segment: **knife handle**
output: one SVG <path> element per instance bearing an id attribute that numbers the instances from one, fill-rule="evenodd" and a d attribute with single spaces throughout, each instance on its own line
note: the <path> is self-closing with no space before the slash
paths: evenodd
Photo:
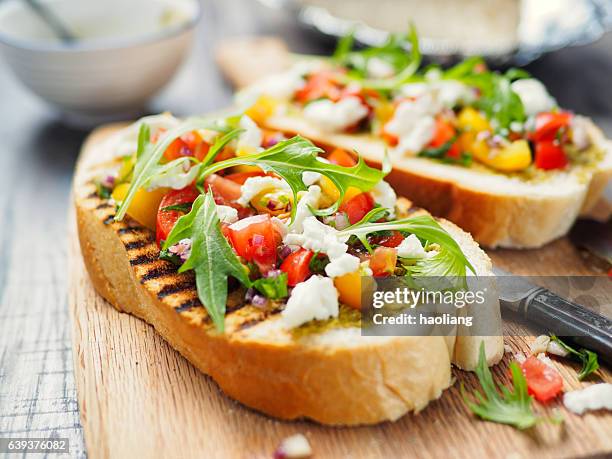
<path id="1" fill-rule="evenodd" d="M 580 305 L 566 300 L 544 288 L 540 288 L 528 295 L 519 307 L 519 312 L 527 319 L 534 322 L 559 336 L 569 337 L 578 344 L 590 350 L 597 352 L 603 360 L 612 363 L 612 324 L 611 320 Z"/>

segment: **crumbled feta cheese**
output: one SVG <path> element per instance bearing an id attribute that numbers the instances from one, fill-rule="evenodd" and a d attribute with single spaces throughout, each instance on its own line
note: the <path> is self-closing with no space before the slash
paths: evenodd
<path id="1" fill-rule="evenodd" d="M 284 310 L 281 312 L 282 319 L 286 327 L 291 328 L 299 326 L 312 320 L 323 320 L 338 316 L 339 311 L 338 298 L 338 293 L 331 278 L 316 275 L 303 282 L 298 284 L 293 290 Z"/>
<path id="2" fill-rule="evenodd" d="M 548 343 L 547 347 L 547 351 L 548 353 L 562 357 L 566 357 L 569 353 L 568 351 L 557 342 L 552 340 Z"/>
<path id="3" fill-rule="evenodd" d="M 267 220 L 268 216 L 263 214 L 261 214 L 241 219 L 231 224 L 229 228 L 235 231 L 239 231 L 243 230 L 252 224 L 264 222 Z"/>
<path id="4" fill-rule="evenodd" d="M 249 177 L 241 187 L 241 195 L 236 202 L 243 206 L 247 206 L 252 199 L 263 191 L 268 190 L 274 191 L 277 190 L 282 190 L 291 191 L 290 187 L 285 180 L 268 176 L 257 176 L 255 177 Z"/>
<path id="5" fill-rule="evenodd" d="M 339 277 L 344 275 L 358 270 L 360 266 L 360 259 L 354 256 L 347 253 L 345 253 L 332 260 L 331 259 L 329 264 L 325 267 L 325 271 L 328 276 L 332 278 L 335 277 Z"/>
<path id="6" fill-rule="evenodd" d="M 371 191 L 371 195 L 372 194 L 376 203 L 380 204 L 381 206 L 389 211 L 389 218 L 395 218 L 395 208 L 397 200 L 397 196 L 395 192 L 391 186 L 385 181 L 381 180 Z"/>
<path id="7" fill-rule="evenodd" d="M 551 368 L 556 369 L 552 361 L 549 357 L 547 357 L 545 353 L 538 353 L 536 357 L 539 360 L 543 363 Z"/>
<path id="8" fill-rule="evenodd" d="M 263 139 L 263 132 L 250 117 L 245 115 L 241 117 L 239 124 L 240 128 L 244 129 L 245 131 L 241 133 L 237 140 L 236 149 L 236 153 L 238 156 L 252 154 L 261 150 L 261 146 Z"/>
<path id="9" fill-rule="evenodd" d="M 563 403 L 567 409 L 577 414 L 582 414 L 586 411 L 603 409 L 612 410 L 612 383 L 599 383 L 588 386 L 585 389 L 568 392 L 564 395 Z"/>
<path id="10" fill-rule="evenodd" d="M 304 185 L 309 186 L 314 184 L 319 181 L 322 176 L 322 174 L 315 172 L 310 171 L 306 171 L 302 173 L 302 180 L 304 184 Z"/>
<path id="11" fill-rule="evenodd" d="M 296 91 L 300 90 L 305 84 L 304 78 L 297 72 L 290 70 L 290 71 L 279 74 L 272 75 L 256 83 L 253 87 L 249 89 L 249 94 L 266 95 L 279 100 L 288 100 L 292 98 Z"/>
<path id="12" fill-rule="evenodd" d="M 413 98 L 417 98 L 429 92 L 430 88 L 429 83 L 418 82 L 416 83 L 412 83 L 406 84 L 400 87 L 399 92 L 404 97 Z"/>
<path id="13" fill-rule="evenodd" d="M 367 72 L 369 77 L 374 78 L 388 78 L 394 75 L 395 71 L 394 67 L 389 63 L 383 59 L 377 57 L 373 57 L 367 60 Z"/>
<path id="14" fill-rule="evenodd" d="M 396 247 L 399 258 L 415 258 L 417 259 L 424 258 L 428 255 L 417 236 L 413 234 L 411 234 L 403 240 L 397 248 Z"/>
<path id="15" fill-rule="evenodd" d="M 316 125 L 323 130 L 332 132 L 341 131 L 355 124 L 368 115 L 368 110 L 358 97 L 350 96 L 336 102 L 327 99 L 317 100 L 307 105 L 304 109 L 304 115 L 306 119 Z"/>
<path id="16" fill-rule="evenodd" d="M 436 92 L 436 99 L 439 104 L 447 108 L 454 108 L 458 103 L 468 104 L 474 101 L 475 97 L 474 92 L 466 85 L 460 82 L 453 80 L 441 80 L 432 84 L 433 88 Z"/>
<path id="17" fill-rule="evenodd" d="M 411 100 L 405 101 L 399 104 L 392 118 L 385 126 L 385 131 L 398 137 L 399 142 L 395 150 L 397 153 L 404 154 L 408 152 L 416 153 L 422 150 L 433 138 L 435 131 L 435 120 L 432 115 L 436 111 L 432 111 L 432 99 L 430 94 L 426 94 L 413 101 Z"/>
<path id="18" fill-rule="evenodd" d="M 541 353 L 545 353 L 550 342 L 550 337 L 547 335 L 539 335 L 530 345 L 532 355 L 536 355 Z"/>
<path id="19" fill-rule="evenodd" d="M 195 167 L 191 167 L 191 162 L 186 158 L 181 158 L 183 159 L 176 160 L 172 166 L 163 170 L 161 173 L 152 177 L 145 182 L 144 187 L 149 191 L 154 189 L 166 187 L 166 188 L 181 189 L 191 184 L 196 178 L 200 168 Z"/>
<path id="20" fill-rule="evenodd" d="M 543 84 L 538 79 L 522 79 L 513 82 L 511 85 L 512 90 L 518 95 L 522 102 L 527 116 L 534 115 L 541 112 L 545 112 L 550 110 L 556 106 L 556 101 L 548 92 Z"/>
<path id="21" fill-rule="evenodd" d="M 282 238 L 284 238 L 288 233 L 288 227 L 284 221 L 279 218 L 275 216 L 274 215 L 271 219 L 272 222 L 278 231 Z"/>
<path id="22" fill-rule="evenodd" d="M 295 459 L 306 458 L 312 455 L 312 450 L 306 437 L 301 434 L 297 434 L 284 439 L 276 450 L 274 457 L 281 459 Z"/>
<path id="23" fill-rule="evenodd" d="M 229 206 L 221 205 L 217 205 L 216 208 L 217 214 L 221 223 L 232 224 L 238 220 L 238 214 L 237 209 Z"/>
<path id="24" fill-rule="evenodd" d="M 571 125 L 571 134 L 572 142 L 579 150 L 583 150 L 587 148 L 591 145 L 591 139 L 589 133 L 589 123 L 588 119 L 582 116 L 576 115 L 572 118 Z"/>
<path id="25" fill-rule="evenodd" d="M 295 216 L 290 228 L 294 232 L 298 233 L 302 231 L 304 220 L 312 215 L 310 208 L 318 209 L 319 201 L 321 197 L 321 190 L 319 186 L 315 185 L 311 185 L 306 193 L 301 195 L 296 208 Z"/>

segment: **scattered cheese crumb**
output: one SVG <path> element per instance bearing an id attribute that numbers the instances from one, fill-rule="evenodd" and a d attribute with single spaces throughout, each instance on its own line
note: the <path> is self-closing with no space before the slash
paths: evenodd
<path id="1" fill-rule="evenodd" d="M 532 355 L 540 354 L 541 353 L 545 353 L 550 342 L 550 337 L 547 335 L 539 335 L 530 345 Z"/>
<path id="2" fill-rule="evenodd" d="M 274 459 L 291 459 L 306 458 L 312 456 L 312 450 L 307 438 L 302 434 L 296 434 L 284 439 L 274 453 Z"/>
<path id="3" fill-rule="evenodd" d="M 343 130 L 355 124 L 368 115 L 368 110 L 358 97 L 350 96 L 336 102 L 326 99 L 317 100 L 307 105 L 304 109 L 304 116 L 311 122 L 324 130 L 334 132 Z"/>
<path id="4" fill-rule="evenodd" d="M 241 195 L 236 202 L 243 206 L 247 206 L 254 197 L 266 190 L 279 190 L 292 191 L 286 181 L 278 178 L 267 176 L 257 176 L 255 177 L 249 177 L 241 187 Z"/>
<path id="5" fill-rule="evenodd" d="M 403 240 L 397 248 L 397 252 L 399 257 L 404 258 L 425 258 L 427 254 L 417 236 L 413 234 L 411 234 Z"/>
<path id="6" fill-rule="evenodd" d="M 371 193 L 374 198 L 375 202 L 379 204 L 389 212 L 389 218 L 395 218 L 395 208 L 397 200 L 397 196 L 395 192 L 391 186 L 386 181 L 382 180 L 371 190 Z"/>
<path id="7" fill-rule="evenodd" d="M 217 205 L 216 208 L 217 214 L 221 223 L 232 224 L 238 220 L 238 214 L 237 209 L 229 206 L 221 205 Z"/>
<path id="8" fill-rule="evenodd" d="M 294 328 L 315 319 L 319 320 L 323 320 L 338 316 L 339 310 L 338 297 L 338 293 L 331 278 L 316 275 L 303 282 L 298 284 L 293 290 L 284 310 L 282 311 L 281 315 L 284 325 L 288 328 Z"/>
<path id="9" fill-rule="evenodd" d="M 586 411 L 603 409 L 612 410 L 612 383 L 600 383 L 592 385 L 580 390 L 577 390 L 566 393 L 563 400 L 565 407 L 569 410 L 577 414 L 582 414 Z"/>

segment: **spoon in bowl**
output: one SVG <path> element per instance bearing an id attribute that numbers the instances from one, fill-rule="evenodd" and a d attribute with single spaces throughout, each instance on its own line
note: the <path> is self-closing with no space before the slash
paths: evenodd
<path id="1" fill-rule="evenodd" d="M 67 44 L 75 42 L 78 38 L 70 30 L 47 5 L 41 3 L 37 0 L 23 0 L 31 9 L 34 12 L 47 24 L 61 41 Z"/>

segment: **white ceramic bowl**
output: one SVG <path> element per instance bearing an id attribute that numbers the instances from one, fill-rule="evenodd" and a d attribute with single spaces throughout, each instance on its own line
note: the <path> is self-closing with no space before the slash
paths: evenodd
<path id="1" fill-rule="evenodd" d="M 0 2 L 0 47 L 13 70 L 22 83 L 43 99 L 57 107 L 72 120 L 83 124 L 133 113 L 142 108 L 148 100 L 169 81 L 178 68 L 192 42 L 194 27 L 200 16 L 199 0 L 43 0 L 81 39 L 73 44 L 65 44 L 56 39 L 47 25 L 35 15 L 22 0 L 6 0 Z"/>

